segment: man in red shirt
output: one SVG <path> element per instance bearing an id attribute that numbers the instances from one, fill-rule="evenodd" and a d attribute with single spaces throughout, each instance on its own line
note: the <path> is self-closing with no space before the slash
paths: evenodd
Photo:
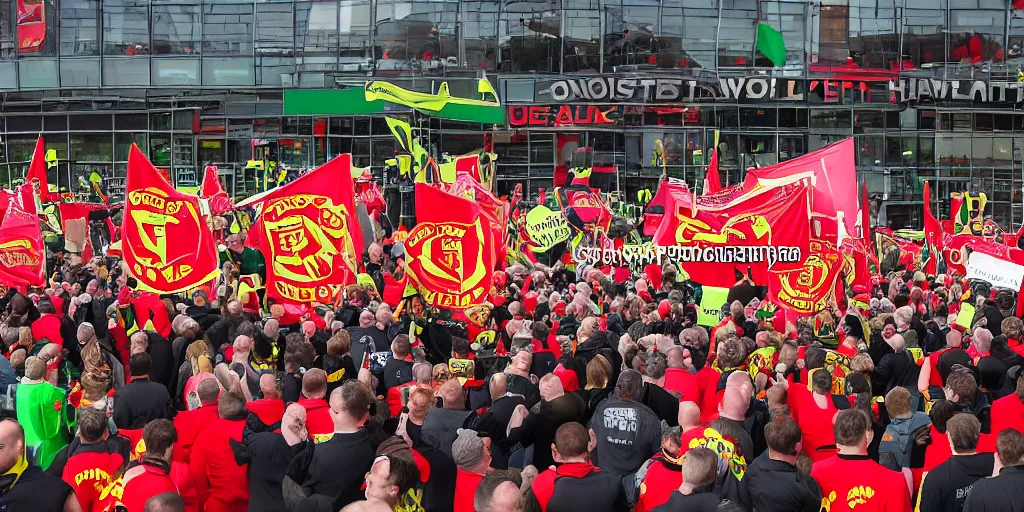
<path id="1" fill-rule="evenodd" d="M 867 413 L 859 409 L 845 409 L 836 416 L 834 427 L 834 436 L 839 453 L 832 457 L 814 464 L 811 474 L 821 487 L 822 509 L 855 509 L 860 512 L 912 511 L 908 484 L 902 474 L 885 468 L 869 458 L 867 450 L 873 436 L 871 421 Z"/>
<path id="2" fill-rule="evenodd" d="M 143 512 L 147 500 L 156 495 L 167 492 L 177 493 L 178 489 L 170 477 L 173 446 L 178 438 L 172 422 L 163 418 L 149 423 L 143 429 L 143 441 L 147 449 L 144 455 L 127 470 L 122 478 L 123 491 L 121 501 L 129 512 Z"/>
<path id="3" fill-rule="evenodd" d="M 679 346 L 672 346 L 665 351 L 666 355 L 667 368 L 664 377 L 663 388 L 667 390 L 678 394 L 680 401 L 690 401 L 695 402 L 700 399 L 700 395 L 697 383 L 697 377 L 686 368 L 686 354 L 685 349 Z"/>
<path id="4" fill-rule="evenodd" d="M 82 407 L 77 412 L 78 435 L 65 450 L 61 451 L 51 466 L 50 470 L 61 470 L 62 479 L 73 489 L 83 512 L 99 512 L 105 509 L 105 504 L 100 501 L 100 491 L 109 485 L 129 459 L 129 447 L 127 441 L 116 436 L 110 438 L 107 419 L 105 412 L 91 407 Z"/>
<path id="5" fill-rule="evenodd" d="M 247 465 L 238 465 L 234 457 L 230 441 L 241 442 L 247 415 L 244 398 L 236 392 L 228 392 L 221 397 L 218 406 L 218 419 L 210 424 L 200 434 L 193 446 L 189 465 L 197 490 L 201 510 L 208 512 L 235 512 L 247 509 L 249 498 L 247 481 Z"/>
<path id="6" fill-rule="evenodd" d="M 963 336 L 961 332 L 955 329 L 951 329 L 946 335 L 946 344 L 945 348 L 932 353 L 923 359 L 921 368 L 919 372 L 918 385 L 919 392 L 930 402 L 932 398 L 941 400 L 943 384 L 941 376 L 939 373 L 939 358 L 945 353 L 951 350 L 962 350 L 961 346 Z"/>
<path id="7" fill-rule="evenodd" d="M 198 383 L 197 392 L 201 406 L 195 409 L 178 413 L 174 419 L 174 425 L 178 436 L 174 448 L 173 458 L 174 462 L 189 463 L 193 445 L 199 435 L 205 428 L 218 419 L 218 399 L 220 392 L 220 388 L 216 379 L 208 379 Z"/>
<path id="8" fill-rule="evenodd" d="M 273 425 L 281 421 L 283 417 L 285 408 L 281 393 L 281 388 L 279 382 L 273 373 L 266 373 L 260 376 L 259 386 L 263 397 L 264 398 L 248 402 L 246 406 L 249 412 L 256 414 L 265 425 Z"/>
<path id="9" fill-rule="evenodd" d="M 646 472 L 639 487 L 637 502 L 634 512 L 647 512 L 667 502 L 670 496 L 682 483 L 681 463 L 683 455 L 689 447 L 681 448 L 681 440 L 682 430 L 678 427 L 672 427 L 663 433 L 660 452 L 655 454 L 647 464 Z"/>
<path id="10" fill-rule="evenodd" d="M 457 438 L 452 445 L 452 455 L 457 467 L 454 506 L 454 512 L 474 512 L 474 496 L 477 488 L 483 478 L 491 469 L 490 439 L 480 437 L 476 431 L 469 429 L 459 429 Z"/>
<path id="11" fill-rule="evenodd" d="M 313 438 L 315 442 L 323 442 L 330 438 L 334 431 L 334 423 L 330 413 L 330 406 L 325 399 L 327 386 L 327 373 L 320 369 L 310 369 L 303 375 L 302 384 L 302 396 L 297 403 L 303 406 L 307 413 L 307 420 L 306 424 L 308 432 Z"/>
<path id="12" fill-rule="evenodd" d="M 717 417 L 719 410 L 718 406 L 722 398 L 717 389 L 719 381 L 723 372 L 730 369 L 737 368 L 743 364 L 746 354 L 743 346 L 738 337 L 731 335 L 727 335 L 718 343 L 716 360 L 699 371 L 696 377 L 697 387 L 700 395 L 701 423 L 709 423 Z"/>

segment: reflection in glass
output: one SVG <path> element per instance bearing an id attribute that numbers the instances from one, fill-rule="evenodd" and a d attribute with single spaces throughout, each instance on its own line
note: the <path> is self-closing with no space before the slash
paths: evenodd
<path id="1" fill-rule="evenodd" d="M 103 33 L 104 55 L 125 55 L 130 56 L 150 54 L 149 39 L 149 29 L 148 0 L 103 0 Z"/>
<path id="2" fill-rule="evenodd" d="M 178 55 L 198 53 L 200 41 L 200 21 L 201 15 L 198 5 L 168 5 L 156 2 L 152 7 L 152 53 Z"/>

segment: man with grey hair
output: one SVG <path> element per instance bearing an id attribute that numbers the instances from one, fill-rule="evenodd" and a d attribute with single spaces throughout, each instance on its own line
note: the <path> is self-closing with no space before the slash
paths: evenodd
<path id="1" fill-rule="evenodd" d="M 590 429 L 597 442 L 594 455 L 601 470 L 621 478 L 629 503 L 635 503 L 635 474 L 645 461 L 661 449 L 661 431 L 659 418 L 650 408 L 640 403 L 643 397 L 643 379 L 641 374 L 634 370 L 626 370 L 619 375 L 614 394 L 600 403 L 595 410 L 590 423 Z"/>

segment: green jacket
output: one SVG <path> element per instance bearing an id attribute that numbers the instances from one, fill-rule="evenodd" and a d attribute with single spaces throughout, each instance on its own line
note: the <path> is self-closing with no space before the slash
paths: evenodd
<path id="1" fill-rule="evenodd" d="M 24 427 L 26 447 L 35 454 L 36 463 L 46 470 L 56 455 L 67 443 L 68 429 L 64 412 L 65 402 L 65 391 L 46 382 L 34 384 L 20 384 L 17 389 L 16 400 L 17 420 Z"/>
<path id="2" fill-rule="evenodd" d="M 228 249 L 225 250 L 220 253 L 220 265 L 229 260 L 239 265 L 239 275 L 243 276 L 247 275 L 258 274 L 264 283 L 266 279 L 266 269 L 264 257 L 260 251 L 249 247 L 245 247 L 240 255 Z"/>

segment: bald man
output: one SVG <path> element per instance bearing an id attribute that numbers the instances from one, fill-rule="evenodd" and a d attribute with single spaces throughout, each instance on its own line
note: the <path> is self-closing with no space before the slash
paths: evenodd
<path id="1" fill-rule="evenodd" d="M 423 440 L 432 446 L 443 451 L 450 457 L 452 456 L 452 445 L 457 437 L 457 432 L 463 425 L 470 413 L 465 406 L 465 395 L 461 385 L 457 379 L 451 379 L 441 386 L 439 393 L 443 402 L 443 407 L 434 407 L 428 413 L 423 425 L 422 432 Z"/>
<path id="2" fill-rule="evenodd" d="M 506 429 L 516 408 L 520 405 L 526 405 L 525 397 L 519 394 L 509 392 L 507 385 L 508 376 L 502 373 L 497 373 L 491 376 L 489 383 L 489 390 L 491 398 L 491 404 L 490 411 L 496 420 L 495 424 L 501 427 L 488 432 L 492 438 L 492 462 L 491 467 L 495 469 L 507 469 L 508 465 L 509 449 L 498 444 L 506 438 Z"/>
<path id="3" fill-rule="evenodd" d="M 282 399 L 282 388 L 283 382 L 279 380 L 275 374 L 271 373 L 266 373 L 260 376 L 259 385 L 262 398 L 247 403 L 247 409 L 258 416 L 263 423 L 269 426 L 281 420 L 284 410 L 284 402 Z"/>
<path id="4" fill-rule="evenodd" d="M 71 487 L 59 478 L 49 475 L 36 465 L 26 465 L 20 477 L 0 497 L 0 510 L 22 511 L 49 511 L 82 512 L 80 505 Z M 7 474 L 24 461 L 22 455 L 25 449 L 25 435 L 22 426 L 12 419 L 2 419 L 0 423 L 0 474 Z"/>
<path id="5" fill-rule="evenodd" d="M 751 432 L 745 426 L 746 413 L 753 395 L 753 383 L 749 375 L 742 371 L 734 371 L 729 374 L 721 403 L 719 407 L 719 419 L 712 423 L 712 427 L 719 422 L 727 424 L 743 434 L 740 440 L 743 453 L 747 460 L 752 460 L 761 453 L 755 453 Z M 764 436 L 759 436 L 762 440 Z"/>
<path id="6" fill-rule="evenodd" d="M 546 468 L 555 464 L 551 448 L 554 442 L 557 429 L 563 424 L 571 422 L 585 423 L 587 414 L 587 405 L 577 393 L 565 393 L 559 378 L 553 374 L 547 374 L 540 381 L 540 396 L 544 399 L 540 402 L 538 414 L 529 414 L 525 406 L 518 406 L 510 421 L 511 428 L 506 445 L 511 445 L 518 441 L 525 447 L 534 446 L 533 465 L 538 468 Z"/>
<path id="7" fill-rule="evenodd" d="M 297 403 L 306 409 L 307 417 L 307 427 L 310 433 L 315 439 L 327 436 L 334 432 L 334 423 L 330 415 L 330 406 L 325 399 L 327 388 L 327 375 L 323 370 L 314 368 L 305 372 L 302 381 L 302 396 Z"/>

